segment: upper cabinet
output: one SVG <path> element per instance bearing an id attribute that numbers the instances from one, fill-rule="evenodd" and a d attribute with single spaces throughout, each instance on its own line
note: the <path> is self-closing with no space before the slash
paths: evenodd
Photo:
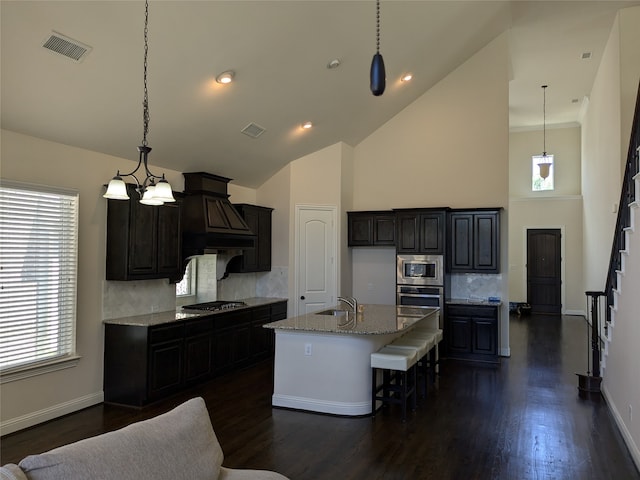
<path id="1" fill-rule="evenodd" d="M 446 216 L 446 210 L 442 209 L 418 209 L 414 210 L 396 210 L 396 220 L 397 238 L 396 242 L 397 252 L 402 253 L 444 254 L 445 248 Z"/>
<path id="2" fill-rule="evenodd" d="M 234 206 L 240 214 L 252 232 L 256 235 L 255 248 L 244 250 L 244 254 L 233 258 L 228 267 L 228 272 L 244 273 L 270 271 L 271 267 L 272 233 L 272 208 L 265 207 L 247 204 L 234 204 Z"/>
<path id="3" fill-rule="evenodd" d="M 181 277 L 181 253 L 180 206 L 179 201 L 158 206 L 143 205 L 138 200 L 139 196 L 134 185 L 127 185 L 130 201 L 108 200 L 107 213 L 106 280 L 135 280 L 165 278 L 176 281 Z"/>
<path id="4" fill-rule="evenodd" d="M 499 260 L 500 250 L 499 245 L 500 229 L 499 225 L 500 209 L 475 209 L 471 210 L 455 210 L 450 213 L 450 272 L 455 273 L 469 272 L 484 273 L 500 273 Z"/>
<path id="5" fill-rule="evenodd" d="M 361 246 L 395 246 L 395 213 L 391 211 L 362 211 L 360 212 L 347 212 L 348 218 L 348 246 L 352 247 Z"/>

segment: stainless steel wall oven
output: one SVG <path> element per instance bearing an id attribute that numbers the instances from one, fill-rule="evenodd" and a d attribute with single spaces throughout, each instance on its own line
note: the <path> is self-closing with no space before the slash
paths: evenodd
<path id="1" fill-rule="evenodd" d="M 397 305 L 401 305 L 417 307 L 435 307 L 442 308 L 444 303 L 444 261 L 442 255 L 397 255 Z M 439 321 L 442 322 L 442 314 Z"/>

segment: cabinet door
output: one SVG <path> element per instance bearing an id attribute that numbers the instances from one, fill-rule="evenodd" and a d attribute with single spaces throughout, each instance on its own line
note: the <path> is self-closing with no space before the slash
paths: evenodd
<path id="1" fill-rule="evenodd" d="M 128 262 L 128 274 L 133 276 L 140 275 L 152 275 L 157 273 L 157 256 L 158 252 L 157 247 L 158 242 L 157 231 L 157 219 L 158 209 L 154 206 L 144 205 L 139 202 L 137 198 L 138 194 L 134 193 L 129 201 L 130 205 L 130 228 Z"/>
<path id="2" fill-rule="evenodd" d="M 431 254 L 443 254 L 445 249 L 444 243 L 445 221 L 446 217 L 444 212 L 433 212 L 420 214 L 420 253 Z"/>
<path id="3" fill-rule="evenodd" d="M 212 373 L 213 347 L 212 324 L 209 318 L 188 322 L 185 326 L 185 382 L 194 382 L 208 377 Z"/>
<path id="4" fill-rule="evenodd" d="M 241 211 L 242 216 L 250 229 L 257 236 L 256 243 L 256 248 L 252 249 L 244 250 L 241 260 L 242 260 L 242 272 L 254 272 L 258 270 L 258 260 L 259 246 L 261 238 L 259 215 L 258 211 L 248 208 L 243 208 Z"/>
<path id="5" fill-rule="evenodd" d="M 471 318 L 463 316 L 449 316 L 447 320 L 448 330 L 448 338 L 447 345 L 449 354 L 468 354 L 471 349 L 471 337 L 472 333 L 471 328 Z"/>
<path id="6" fill-rule="evenodd" d="M 499 213 L 478 213 L 474 215 L 474 236 L 473 269 L 479 271 L 484 271 L 499 272 Z"/>
<path id="7" fill-rule="evenodd" d="M 496 319 L 488 318 L 480 318 L 474 317 L 472 320 L 472 341 L 471 352 L 476 354 L 497 355 L 497 346 L 496 342 L 497 338 L 496 331 Z"/>
<path id="8" fill-rule="evenodd" d="M 157 271 L 159 274 L 174 275 L 181 270 L 181 241 L 180 218 L 180 204 L 166 204 L 157 208 L 157 263 Z"/>
<path id="9" fill-rule="evenodd" d="M 271 334 L 274 332 L 270 329 L 263 328 L 263 325 L 271 321 L 271 309 L 268 305 L 264 307 L 256 308 L 252 313 L 251 330 L 250 335 L 251 351 L 250 353 L 253 361 L 268 357 L 272 350 Z"/>
<path id="10" fill-rule="evenodd" d="M 271 271 L 272 239 L 272 210 L 260 210 L 258 217 L 258 236 L 256 248 L 258 253 L 257 266 L 256 271 Z"/>
<path id="11" fill-rule="evenodd" d="M 151 345 L 149 351 L 149 364 L 150 368 L 149 372 L 148 391 L 149 399 L 153 399 L 160 398 L 178 390 L 183 385 L 183 365 L 182 361 L 184 354 L 182 338 L 174 340 Z"/>
<path id="12" fill-rule="evenodd" d="M 420 247 L 419 230 L 419 226 L 420 218 L 418 213 L 403 213 L 397 215 L 396 219 L 397 225 L 397 251 L 404 253 L 417 253 Z"/>
<path id="13" fill-rule="evenodd" d="M 473 269 L 473 214 L 452 213 L 451 216 L 451 271 L 469 271 Z"/>
<path id="14" fill-rule="evenodd" d="M 395 215 L 391 214 L 387 215 L 373 215 L 373 246 L 395 246 Z"/>
<path id="15" fill-rule="evenodd" d="M 368 213 L 358 213 L 348 212 L 348 246 L 373 246 L 373 216 Z"/>

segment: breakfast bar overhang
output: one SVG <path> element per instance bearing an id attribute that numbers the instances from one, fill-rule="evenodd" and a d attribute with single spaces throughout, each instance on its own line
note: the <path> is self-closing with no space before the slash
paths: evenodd
<path id="1" fill-rule="evenodd" d="M 357 313 L 335 309 L 301 315 L 267 324 L 263 327 L 275 330 L 274 392 L 271 401 L 273 406 L 346 416 L 361 416 L 371 414 L 371 372 L 370 355 L 392 341 L 410 330 L 420 322 L 438 329 L 439 309 L 367 304 L 360 306 Z"/>

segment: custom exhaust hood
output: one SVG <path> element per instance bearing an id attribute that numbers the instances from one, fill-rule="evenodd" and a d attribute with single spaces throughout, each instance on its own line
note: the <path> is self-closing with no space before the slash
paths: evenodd
<path id="1" fill-rule="evenodd" d="M 185 180 L 184 197 L 182 207 L 182 242 L 183 258 L 210 253 L 221 253 L 240 250 L 255 249 L 255 236 L 242 217 L 228 200 L 227 185 L 230 179 L 216 175 L 203 172 L 192 173 L 183 173 Z"/>

